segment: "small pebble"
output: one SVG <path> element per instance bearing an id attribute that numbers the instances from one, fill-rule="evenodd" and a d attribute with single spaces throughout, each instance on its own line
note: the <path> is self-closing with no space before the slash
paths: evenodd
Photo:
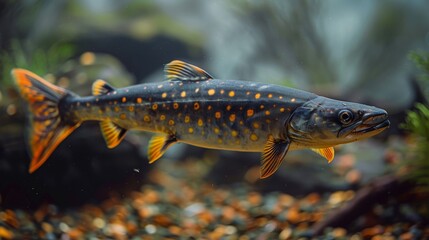
<path id="1" fill-rule="evenodd" d="M 151 224 L 149 224 L 145 226 L 145 231 L 149 234 L 155 234 L 157 230 L 156 226 Z"/>
<path id="2" fill-rule="evenodd" d="M 291 239 L 292 235 L 292 229 L 290 228 L 286 228 L 280 232 L 279 237 L 280 240 L 286 240 Z"/>
<path id="3" fill-rule="evenodd" d="M 95 227 L 100 229 L 105 227 L 106 223 L 105 222 L 102 218 L 96 218 L 93 220 L 93 224 Z"/>
<path id="4" fill-rule="evenodd" d="M 352 169 L 346 174 L 345 178 L 348 183 L 353 184 L 357 184 L 361 181 L 362 177 L 362 173 L 358 170 L 356 169 Z"/>

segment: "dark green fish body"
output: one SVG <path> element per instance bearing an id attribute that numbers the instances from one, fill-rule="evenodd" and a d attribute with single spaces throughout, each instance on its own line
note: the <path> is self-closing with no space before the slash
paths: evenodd
<path id="1" fill-rule="evenodd" d="M 276 171 L 288 150 L 310 148 L 331 161 L 334 155 L 332 146 L 357 140 L 377 134 L 388 126 L 387 114 L 384 110 L 361 104 L 338 101 L 300 90 L 267 84 L 242 81 L 213 79 L 208 73 L 198 67 L 179 61 L 174 61 L 166 65 L 165 71 L 168 81 L 144 84 L 118 89 L 112 87 L 102 80 L 97 80 L 93 86 L 93 97 L 80 97 L 68 91 L 45 82 L 39 77 L 27 71 L 17 69 L 14 73 L 23 96 L 29 101 L 33 116 L 34 135 L 31 139 L 33 158 L 31 172 L 40 167 L 49 155 L 62 140 L 83 122 L 92 120 L 99 121 L 103 135 L 109 148 L 113 148 L 119 144 L 129 128 L 157 133 L 151 140 L 149 146 L 149 161 L 153 162 L 160 158 L 169 146 L 177 142 L 208 148 L 255 152 L 263 152 L 261 174 L 263 179 Z M 37 143 L 43 147 L 33 145 Z"/>
<path id="2" fill-rule="evenodd" d="M 317 97 L 317 95 L 299 90 L 266 84 L 232 80 L 219 80 L 215 79 L 202 81 L 168 81 L 134 86 L 115 90 L 108 94 L 99 96 L 80 98 L 72 98 L 68 101 L 63 102 L 67 119 L 73 119 L 77 122 L 88 120 L 110 120 L 123 129 L 138 129 L 153 132 L 162 132 L 168 134 L 174 134 L 179 141 L 202 147 L 261 152 L 268 134 L 278 137 L 283 134 L 284 125 L 291 114 L 296 108 L 309 100 Z"/>

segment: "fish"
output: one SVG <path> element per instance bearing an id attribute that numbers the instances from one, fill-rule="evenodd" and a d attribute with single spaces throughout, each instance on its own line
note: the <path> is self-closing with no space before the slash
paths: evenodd
<path id="1" fill-rule="evenodd" d="M 115 88 L 100 78 L 92 84 L 92 96 L 80 96 L 66 89 L 52 84 L 41 77 L 25 69 L 13 69 L 12 73 L 21 96 L 27 103 L 29 110 L 30 125 L 28 137 L 29 153 L 31 160 L 29 172 L 32 173 L 42 166 L 62 141 L 84 122 L 97 120 L 108 148 L 115 148 L 124 138 L 129 130 L 137 130 L 155 133 L 148 143 L 148 162 L 153 163 L 162 157 L 169 147 L 177 143 L 183 143 L 205 148 L 249 152 L 261 152 L 260 178 L 264 179 L 274 174 L 279 168 L 287 153 L 292 150 L 311 149 L 329 162 L 334 159 L 334 146 L 364 139 L 378 134 L 390 126 L 387 112 L 380 108 L 363 104 L 332 99 L 305 91 L 277 85 L 248 81 L 215 79 L 209 73 L 197 66 L 178 60 L 174 60 L 164 66 L 165 81 L 140 84 L 122 88 Z"/>

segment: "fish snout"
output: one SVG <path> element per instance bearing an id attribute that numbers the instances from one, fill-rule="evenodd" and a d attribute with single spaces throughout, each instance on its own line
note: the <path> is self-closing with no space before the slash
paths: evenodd
<path id="1" fill-rule="evenodd" d="M 390 122 L 388 119 L 388 113 L 384 110 L 379 109 L 381 110 L 378 111 L 364 114 L 361 125 L 356 128 L 355 130 L 362 133 L 370 132 L 375 130 L 382 129 L 386 128 L 390 126 Z"/>

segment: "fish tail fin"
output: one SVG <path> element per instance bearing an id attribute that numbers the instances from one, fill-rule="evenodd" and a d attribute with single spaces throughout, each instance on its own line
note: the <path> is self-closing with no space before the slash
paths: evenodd
<path id="1" fill-rule="evenodd" d="M 72 92 L 52 84 L 35 74 L 29 71 L 22 69 L 13 69 L 12 74 L 18 87 L 20 93 L 22 97 L 28 103 L 30 114 L 30 126 L 28 136 L 28 142 L 30 150 L 31 160 L 29 172 L 32 173 L 42 166 L 47 159 L 59 144 L 75 129 L 81 124 L 79 123 L 66 123 L 62 121 L 59 106 L 59 101 Z"/>

